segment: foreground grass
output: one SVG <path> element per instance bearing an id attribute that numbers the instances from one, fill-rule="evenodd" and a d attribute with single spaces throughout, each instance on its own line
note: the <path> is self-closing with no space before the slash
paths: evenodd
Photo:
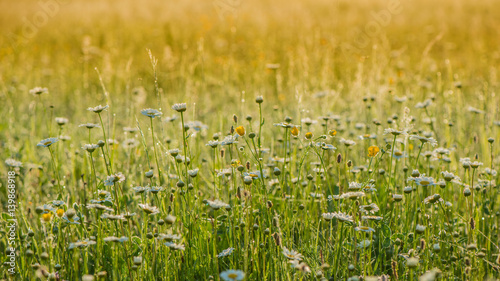
<path id="1" fill-rule="evenodd" d="M 29 43 L 2 45 L 0 97 L 3 102 L 0 139 L 3 170 L 1 204 L 7 212 L 9 185 L 15 182 L 18 226 L 15 232 L 16 276 L 9 276 L 4 263 L 2 278 L 20 280 L 92 280 L 273 280 L 354 280 L 374 278 L 397 280 L 481 280 L 499 277 L 498 195 L 498 141 L 500 134 L 498 86 L 498 54 L 493 1 L 475 7 L 463 0 L 460 7 L 446 1 L 438 9 L 426 2 L 402 3 L 405 9 L 384 32 L 371 40 L 368 48 L 344 52 L 337 39 L 352 40 L 344 32 L 351 24 L 364 25 L 363 16 L 385 8 L 383 4 L 360 1 L 359 13 L 340 1 L 334 9 L 319 1 L 283 7 L 282 13 L 262 13 L 260 17 L 248 17 L 265 3 L 242 5 L 239 19 L 221 19 L 199 7 L 187 12 L 200 20 L 190 25 L 180 14 L 186 7 L 169 10 L 167 19 L 144 7 L 131 14 L 135 4 L 125 5 L 99 27 L 93 28 L 77 15 L 83 9 L 79 2 L 70 3 Z M 0 250 L 8 254 L 9 214 L 4 212 L 1 219 Z M 415 22 L 429 25 L 429 36 L 411 38 Z M 307 20 L 292 31 L 281 28 L 294 16 Z M 120 39 L 123 18 L 128 18 L 133 30 L 124 41 Z M 340 18 L 333 23 L 313 16 L 339 13 Z M 88 18 L 98 18 L 101 6 L 94 2 Z M 466 29 L 465 12 L 470 10 L 475 28 Z M 94 31 L 99 34 L 75 37 L 74 27 L 82 27 L 84 33 Z M 453 12 L 438 29 L 438 19 L 447 9 Z M 63 23 L 61 34 L 48 27 Z M 411 17 L 416 9 L 432 14 Z M 449 29 L 466 31 L 450 35 Z M 168 27 L 188 26 L 181 31 Z"/>

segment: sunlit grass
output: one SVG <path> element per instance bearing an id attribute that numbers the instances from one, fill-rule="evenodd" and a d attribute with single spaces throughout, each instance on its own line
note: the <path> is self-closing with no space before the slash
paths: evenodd
<path id="1" fill-rule="evenodd" d="M 355 33 L 388 7 L 383 1 L 317 1 L 307 2 L 237 2 L 233 14 L 220 17 L 212 3 L 181 2 L 176 6 L 166 3 L 124 1 L 120 6 L 110 1 L 66 2 L 28 40 L 21 40 L 24 17 L 30 20 L 39 10 L 34 2 L 2 3 L 11 13 L 0 12 L 0 30 L 5 31 L 0 50 L 0 99 L 2 103 L 0 123 L 0 154 L 3 161 L 0 193 L 2 206 L 0 250 L 9 253 L 8 174 L 16 174 L 16 276 L 9 277 L 4 263 L 1 278 L 19 280 L 370 280 L 482 280 L 499 277 L 498 180 L 500 122 L 498 89 L 499 44 L 497 2 L 444 1 L 438 5 L 430 1 L 400 2 L 401 8 L 379 32 L 369 34 L 367 46 L 356 45 L 361 36 Z"/>

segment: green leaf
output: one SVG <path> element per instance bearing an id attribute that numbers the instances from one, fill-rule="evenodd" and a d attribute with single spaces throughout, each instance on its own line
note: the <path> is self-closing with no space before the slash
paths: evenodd
<path id="1" fill-rule="evenodd" d="M 136 236 L 132 236 L 131 241 L 135 243 L 136 244 L 140 244 L 142 243 L 142 239 L 140 237 Z"/>
<path id="2" fill-rule="evenodd" d="M 9 220 L 14 219 L 7 213 L 2 213 L 2 219 L 6 221 Z"/>
<path id="3" fill-rule="evenodd" d="M 401 241 L 404 241 L 405 236 L 401 233 L 396 233 L 391 236 L 391 241 L 395 241 L 398 237 Z"/>
<path id="4" fill-rule="evenodd" d="M 227 219 L 227 215 L 225 214 L 218 216 L 217 219 L 219 221 L 226 221 Z"/>

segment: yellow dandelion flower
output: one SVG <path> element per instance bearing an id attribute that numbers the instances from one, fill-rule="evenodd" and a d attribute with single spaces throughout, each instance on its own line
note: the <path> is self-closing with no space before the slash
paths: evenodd
<path id="1" fill-rule="evenodd" d="M 245 135 L 245 128 L 242 126 L 240 126 L 235 129 L 238 134 L 238 135 L 242 136 Z"/>
<path id="2" fill-rule="evenodd" d="M 299 130 L 297 126 L 293 127 L 291 130 L 291 134 L 294 136 L 298 136 L 299 134 Z"/>
<path id="3" fill-rule="evenodd" d="M 368 156 L 370 157 L 374 157 L 378 154 L 380 150 L 378 146 L 370 146 L 368 149 Z"/>
<path id="4" fill-rule="evenodd" d="M 46 222 L 49 222 L 51 220 L 52 216 L 52 214 L 50 213 L 44 213 L 46 214 L 42 214 L 42 220 Z"/>
<path id="5" fill-rule="evenodd" d="M 64 214 L 64 210 L 62 209 L 58 209 L 56 212 L 56 213 L 58 217 L 62 217 Z"/>

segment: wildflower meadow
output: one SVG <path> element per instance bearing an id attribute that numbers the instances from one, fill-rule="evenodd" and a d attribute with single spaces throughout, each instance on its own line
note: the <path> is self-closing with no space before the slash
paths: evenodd
<path id="1" fill-rule="evenodd" d="M 254 280 L 497 280 L 500 276 L 500 211 L 499 198 L 500 82 L 500 6 L 498 1 L 319 0 L 301 1 L 228 0 L 202 1 L 23 0 L 0 2 L 0 209 L 0 280 L 215 280 L 219 281 Z"/>

